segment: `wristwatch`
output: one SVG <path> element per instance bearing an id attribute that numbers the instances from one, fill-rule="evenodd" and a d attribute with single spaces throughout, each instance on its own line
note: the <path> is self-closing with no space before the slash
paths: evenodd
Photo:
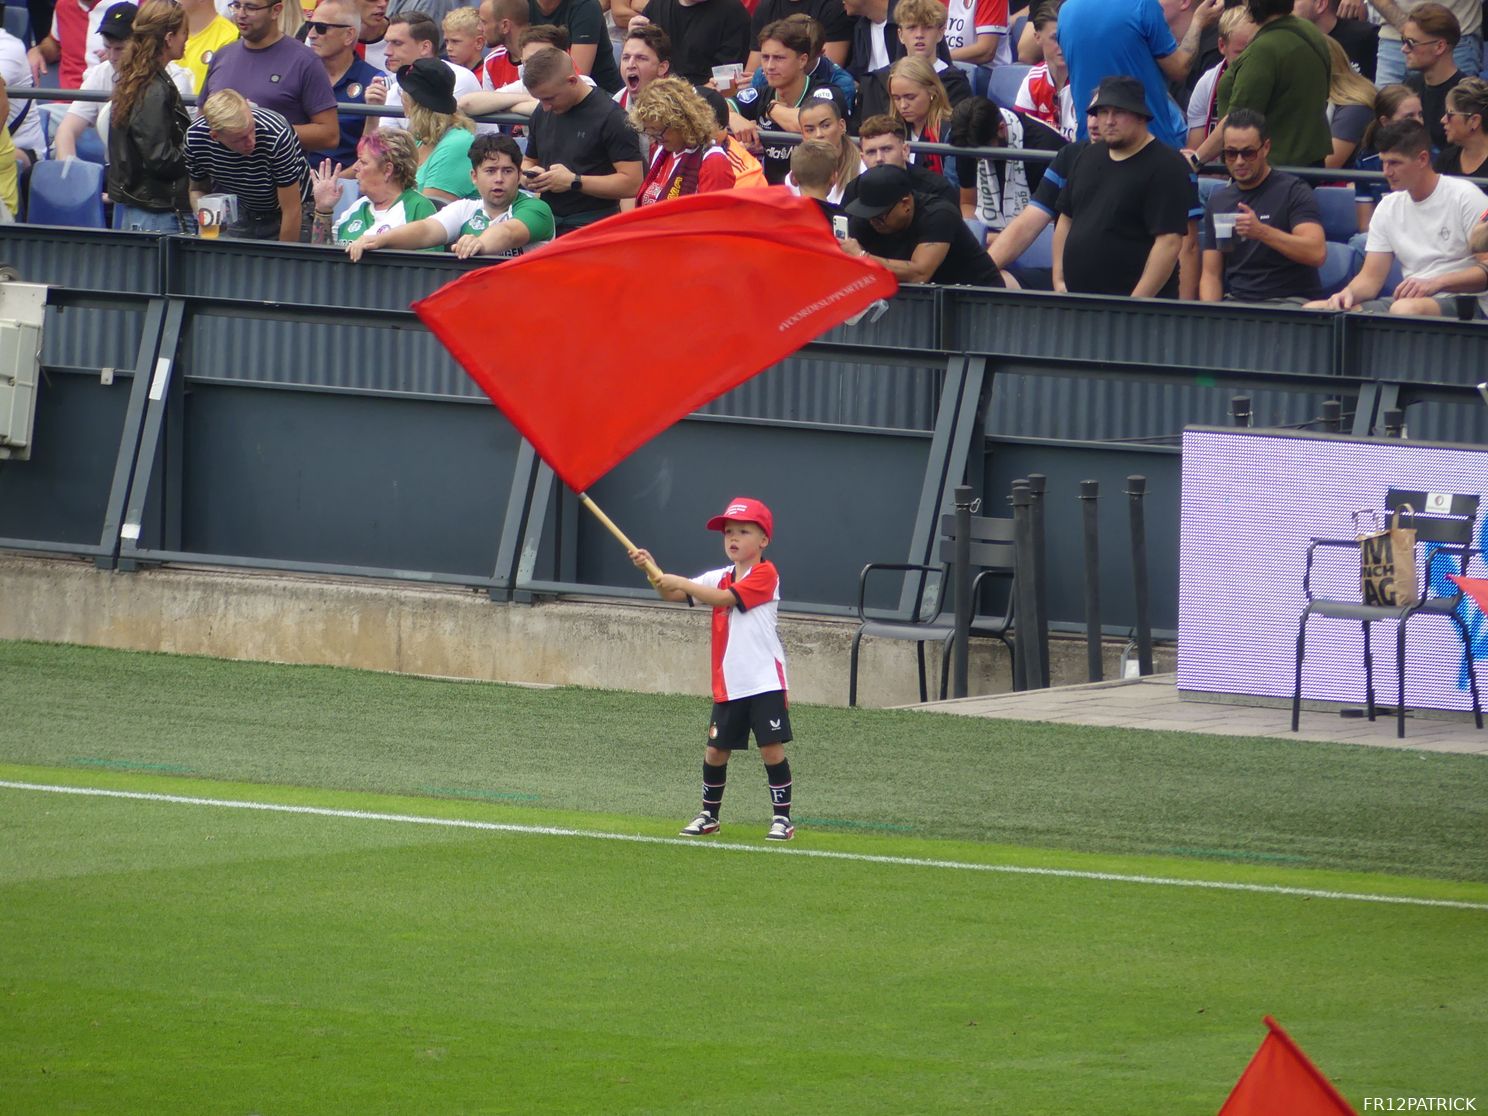
<path id="1" fill-rule="evenodd" d="M 582 192 L 582 176 L 575 173 L 571 187 L 571 191 Z"/>

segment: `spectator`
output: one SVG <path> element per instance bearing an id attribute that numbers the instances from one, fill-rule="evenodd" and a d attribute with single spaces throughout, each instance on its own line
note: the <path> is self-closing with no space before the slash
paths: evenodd
<path id="1" fill-rule="evenodd" d="M 890 270 L 903 283 L 962 284 L 998 288 L 1004 284 L 998 272 L 966 226 L 957 208 L 934 196 L 916 193 L 907 170 L 887 164 L 867 170 L 859 179 L 856 199 L 843 207 L 849 216 L 849 236 L 839 243 L 843 251 L 852 256 L 869 258 Z"/>
<path id="2" fill-rule="evenodd" d="M 852 77 L 860 83 L 871 71 L 886 68 L 905 54 L 905 47 L 898 38 L 892 0 L 843 0 L 844 9 L 848 15 L 854 18 L 854 34 L 847 67 Z"/>
<path id="3" fill-rule="evenodd" d="M 1250 302 L 1317 299 L 1320 293 L 1317 269 L 1327 258 L 1321 214 L 1311 188 L 1297 177 L 1269 167 L 1270 142 L 1264 118 L 1248 109 L 1231 113 L 1225 122 L 1222 153 L 1232 181 L 1210 194 L 1204 218 L 1200 299 L 1215 302 L 1225 298 Z M 1233 219 L 1233 233 L 1222 242 L 1216 236 L 1216 214 Z"/>
<path id="4" fill-rule="evenodd" d="M 527 0 L 482 0 L 478 10 L 486 43 L 491 48 L 478 73 L 482 89 L 488 91 L 501 88 L 520 79 L 519 68 L 511 59 L 520 58 L 516 36 L 529 25 L 529 11 Z"/>
<path id="5" fill-rule="evenodd" d="M 287 0 L 281 5 L 279 23 L 279 28 L 282 34 L 286 37 L 302 42 L 304 37 L 302 31 L 305 21 L 304 11 L 298 0 Z"/>
<path id="6" fill-rule="evenodd" d="M 1314 24 L 1319 31 L 1340 43 L 1357 72 L 1371 82 L 1375 80 L 1377 64 L 1379 29 L 1366 20 L 1340 17 L 1336 10 L 1336 0 L 1294 0 L 1293 15 Z"/>
<path id="7" fill-rule="evenodd" d="M 1448 94 L 1466 75 L 1458 66 L 1453 54 L 1454 47 L 1460 40 L 1459 24 L 1452 12 L 1441 4 L 1421 3 L 1414 8 L 1403 29 L 1402 47 L 1408 72 L 1403 82 L 1421 97 L 1425 123 L 1435 148 L 1440 149 L 1447 143 L 1443 122 Z"/>
<path id="8" fill-rule="evenodd" d="M 55 4 L 49 31 L 27 53 L 34 83 L 41 86 L 42 76 L 49 73 L 48 65 L 59 65 L 55 80 L 57 88 L 78 89 L 86 70 L 105 58 L 107 47 L 100 27 L 111 6 L 100 0 L 66 0 Z"/>
<path id="9" fill-rule="evenodd" d="M 441 26 L 443 33 L 445 55 L 449 61 L 478 75 L 484 60 L 486 41 L 477 8 L 465 6 L 451 9 L 444 17 Z"/>
<path id="10" fill-rule="evenodd" d="M 47 145 L 41 121 L 41 104 L 29 98 L 8 98 L 9 106 L 7 129 L 13 141 L 19 165 L 25 168 L 46 155 Z M 27 47 L 18 39 L 0 26 L 0 78 L 10 91 L 34 87 L 34 80 L 27 57 Z"/>
<path id="11" fill-rule="evenodd" d="M 1446 112 L 1443 121 L 1448 144 L 1438 156 L 1435 166 L 1439 173 L 1456 176 L 1482 176 L 1488 159 L 1488 134 L 1484 131 L 1488 120 L 1488 82 L 1476 77 L 1463 79 L 1448 95 Z"/>
<path id="12" fill-rule="evenodd" d="M 1074 105 L 1089 105 L 1099 83 L 1110 75 L 1134 75 L 1142 85 L 1154 136 L 1175 149 L 1182 148 L 1186 135 L 1184 115 L 1169 97 L 1166 81 L 1185 81 L 1198 55 L 1204 29 L 1218 21 L 1224 0 L 1200 0 L 1181 44 L 1175 40 L 1157 0 L 1067 0 L 1060 10 L 1058 39 L 1068 66 Z M 1083 118 L 1078 136 L 1085 137 Z"/>
<path id="13" fill-rule="evenodd" d="M 990 67 L 999 62 L 1011 62 L 1011 52 L 1005 42 L 1008 31 L 1009 0 L 949 0 L 948 20 L 945 26 L 945 42 L 953 62 Z"/>
<path id="14" fill-rule="evenodd" d="M 640 143 L 617 104 L 580 80 L 570 57 L 552 47 L 542 47 L 526 58 L 524 69 L 526 84 L 541 106 L 533 114 L 523 172 L 527 187 L 542 196 L 552 209 L 559 235 L 618 212 L 618 200 L 637 195 L 643 179 Z"/>
<path id="15" fill-rule="evenodd" d="M 1028 205 L 989 243 L 988 252 L 998 269 L 1007 269 L 1020 258 L 1049 225 L 1057 221 L 1059 196 L 1067 182 L 1075 161 L 1093 141 L 1088 139 L 1068 142 L 1045 168 L 1038 185 L 1033 189 Z M 1045 273 L 1043 268 L 1030 280 L 1030 269 L 1021 269 L 1015 284 L 1052 290 L 1052 272 Z M 1088 135 L 1099 135 L 1099 123 L 1094 113 L 1087 112 L 1086 129 Z"/>
<path id="16" fill-rule="evenodd" d="M 729 159 L 734 176 L 734 189 L 763 187 L 768 185 L 761 163 L 740 141 L 728 132 L 729 110 L 726 100 L 715 89 L 703 87 L 697 90 L 713 112 L 716 125 L 714 139 L 724 150 Z"/>
<path id="17" fill-rule="evenodd" d="M 765 29 L 773 23 L 796 14 L 803 14 L 815 20 L 821 28 L 821 52 L 835 64 L 844 67 L 848 64 L 853 32 L 853 22 L 844 9 L 842 0 L 759 0 L 751 15 L 751 47 L 744 67 L 750 74 L 758 69 L 761 61 L 758 45 Z"/>
<path id="18" fill-rule="evenodd" d="M 569 52 L 580 74 L 592 76 L 596 84 L 609 95 L 618 91 L 621 85 L 617 64 L 610 43 L 603 13 L 598 0 L 529 0 L 529 19 L 531 24 L 552 24 L 566 29 L 569 39 Z"/>
<path id="19" fill-rule="evenodd" d="M 1149 128 L 1151 117 L 1141 81 L 1123 76 L 1103 80 L 1091 107 L 1099 122 L 1101 139 L 1078 154 L 1057 203 L 1059 214 L 1053 239 L 1053 281 L 1055 290 L 1148 297 L 1176 297 L 1178 288 L 1177 264 L 1181 243 L 1187 231 L 1191 184 L 1187 166 L 1177 152 L 1156 140 Z"/>
<path id="20" fill-rule="evenodd" d="M 383 72 L 387 71 L 385 35 L 388 27 L 387 6 L 389 0 L 357 0 L 362 24 L 359 40 L 362 57 L 368 64 Z"/>
<path id="21" fill-rule="evenodd" d="M 1218 44 L 1222 60 L 1201 75 L 1189 101 L 1187 111 L 1188 147 L 1198 148 L 1218 123 L 1217 101 L 1219 80 L 1232 62 L 1247 48 L 1257 29 L 1247 10 L 1242 6 L 1226 9 L 1220 18 Z"/>
<path id="22" fill-rule="evenodd" d="M 810 75 L 812 43 L 810 34 L 802 22 L 782 20 L 769 25 L 761 44 L 761 68 L 768 86 L 763 94 L 752 85 L 740 90 L 735 98 L 736 110 L 730 121 L 732 132 L 751 148 L 763 152 L 762 165 L 770 184 L 782 184 L 788 172 L 790 145 L 783 143 L 765 145 L 760 140 L 755 126 L 800 134 L 799 108 L 810 99 L 836 99 L 844 110 L 839 93 L 829 84 L 823 85 Z"/>
<path id="23" fill-rule="evenodd" d="M 437 27 L 441 27 L 446 16 L 459 4 L 461 0 L 388 0 L 388 16 L 390 21 L 401 15 L 410 15 L 419 14 L 427 16 Z"/>
<path id="24" fill-rule="evenodd" d="M 1423 5 L 1420 0 L 1368 0 L 1383 21 L 1380 28 L 1375 78 L 1376 84 L 1383 85 L 1405 81 L 1407 68 L 1425 68 L 1411 65 L 1411 50 L 1403 45 L 1406 38 L 1430 38 L 1437 31 L 1427 31 L 1424 36 L 1418 33 L 1421 29 L 1407 29 L 1406 24 Z M 1455 45 L 1447 48 L 1453 55 L 1456 68 L 1466 76 L 1480 73 L 1482 57 L 1482 8 L 1480 0 L 1447 0 L 1445 5 L 1457 21 Z M 1429 24 L 1446 26 L 1434 12 L 1428 19 Z"/>
<path id="25" fill-rule="evenodd" d="M 893 165 L 905 170 L 909 174 L 913 190 L 917 193 L 930 194 L 959 208 L 960 197 L 957 189 L 942 175 L 928 169 L 925 165 L 913 162 L 907 138 L 908 132 L 903 122 L 887 115 L 880 115 L 863 120 L 859 130 L 860 149 L 865 169 L 883 165 Z M 844 188 L 843 199 L 844 205 L 857 197 L 857 178 Z"/>
<path id="26" fill-rule="evenodd" d="M 190 120 L 178 89 L 165 72 L 167 64 L 182 57 L 187 37 L 185 12 L 174 0 L 145 0 L 133 21 L 133 36 L 125 49 L 111 101 L 111 127 L 108 144 L 107 190 L 116 207 L 115 228 L 139 231 L 185 232 L 189 230 L 185 138 Z"/>
<path id="27" fill-rule="evenodd" d="M 1274 162 L 1281 165 L 1321 166 L 1333 149 L 1326 111 L 1332 62 L 1327 39 L 1310 23 L 1292 16 L 1292 0 L 1246 0 L 1246 7 L 1258 28 L 1248 49 L 1229 66 L 1218 84 L 1218 106 L 1220 117 L 1240 107 L 1258 112 L 1267 120 L 1272 137 Z M 1197 149 L 1197 162 L 1211 162 L 1220 148 L 1222 130 L 1217 127 Z"/>
<path id="28" fill-rule="evenodd" d="M 850 136 L 840 103 L 831 98 L 812 100 L 802 107 L 799 114 L 803 138 L 828 143 L 837 154 L 837 163 L 834 169 L 835 193 L 831 200 L 839 203 L 842 199 L 842 191 L 859 176 L 863 168 L 860 152 Z M 797 183 L 788 176 L 785 184 L 794 191 L 799 192 Z"/>
<path id="29" fill-rule="evenodd" d="M 470 176 L 468 153 L 476 133 L 476 124 L 457 106 L 453 93 L 454 78 L 450 68 L 437 59 L 421 58 L 401 72 L 400 85 L 404 92 L 409 131 L 419 151 L 419 164 L 415 179 L 415 187 L 438 208 L 456 199 L 474 197 L 475 186 Z"/>
<path id="30" fill-rule="evenodd" d="M 1187 74 L 1178 79 L 1170 79 L 1167 88 L 1176 105 L 1182 110 L 1188 105 L 1200 77 L 1222 61 L 1218 40 L 1218 19 L 1203 27 Z M 1161 0 L 1165 21 L 1175 41 L 1182 42 L 1197 14 L 1194 0 Z"/>
<path id="31" fill-rule="evenodd" d="M 456 97 L 461 109 L 472 116 L 501 112 L 530 116 L 537 108 L 537 101 L 528 90 L 520 75 L 521 63 L 545 45 L 566 53 L 568 44 L 566 29 L 550 24 L 526 26 L 517 36 L 518 80 L 490 92 L 483 90 Z M 578 79 L 589 88 L 597 88 L 592 78 L 581 74 Z"/>
<path id="32" fill-rule="evenodd" d="M 711 107 L 681 78 L 659 78 L 640 92 L 629 112 L 631 124 L 654 144 L 654 154 L 635 200 L 640 207 L 686 195 L 733 188 L 734 180 L 732 168 L 724 150 L 714 140 L 715 120 Z"/>
<path id="33" fill-rule="evenodd" d="M 8 130 L 0 129 L 0 224 L 14 223 L 19 212 L 19 181 L 14 144 Z M 0 113 L 9 114 L 9 100 L 4 81 L 0 79 Z"/>
<path id="34" fill-rule="evenodd" d="M 488 134 L 477 137 L 469 151 L 476 197 L 451 203 L 439 212 L 420 221 L 364 237 L 346 245 L 350 259 L 357 262 L 365 251 L 390 248 L 419 249 L 448 244 L 460 259 L 476 255 L 511 259 L 554 238 L 554 217 L 547 203 L 520 189 L 522 152 L 511 136 Z"/>
<path id="35" fill-rule="evenodd" d="M 204 103 L 216 90 L 233 89 L 256 106 L 277 113 L 289 123 L 306 151 L 332 149 L 339 143 L 339 126 L 335 95 L 323 64 L 312 49 L 283 33 L 278 22 L 285 1 L 297 6 L 300 0 L 280 0 L 270 3 L 252 3 L 247 0 L 232 0 L 239 40 L 220 49 L 214 56 L 200 91 L 198 103 Z"/>
<path id="36" fill-rule="evenodd" d="M 133 3 L 121 3 L 110 6 L 100 28 L 107 48 L 104 60 L 88 70 L 83 79 L 81 89 L 103 93 L 112 93 L 118 64 L 122 59 L 125 47 L 132 33 L 132 25 L 136 9 Z M 53 156 L 58 159 L 75 157 L 77 140 L 89 127 L 96 127 L 106 149 L 110 107 L 107 103 L 74 101 L 58 126 L 53 143 Z M 190 72 L 175 63 L 169 63 L 166 71 L 184 97 L 192 93 L 192 78 Z"/>
<path id="37" fill-rule="evenodd" d="M 212 0 L 182 0 L 182 6 L 186 13 L 188 33 L 182 65 L 191 72 L 195 89 L 200 89 L 205 81 L 206 74 L 216 53 L 239 38 L 237 27 L 218 12 Z"/>
<path id="38" fill-rule="evenodd" d="M 672 44 L 674 73 L 700 85 L 711 80 L 713 67 L 744 62 L 751 49 L 750 15 L 744 4 L 737 0 L 612 0 L 611 8 L 617 22 L 627 22 L 637 15 L 644 14 L 645 19 L 666 31 Z"/>
<path id="39" fill-rule="evenodd" d="M 811 45 L 811 52 L 807 71 L 812 80 L 819 85 L 832 85 L 842 97 L 844 104 L 851 106 L 858 98 L 858 84 L 846 69 L 838 65 L 823 53 L 823 26 L 810 16 L 802 13 L 787 16 L 784 22 L 792 26 L 798 25 L 807 32 Z M 768 86 L 762 69 L 757 69 L 739 84 L 751 85 L 763 95 Z"/>
<path id="40" fill-rule="evenodd" d="M 972 96 L 971 86 L 963 71 L 936 55 L 944 39 L 947 8 L 938 0 L 900 0 L 895 11 L 898 28 L 897 34 L 907 57 L 920 57 L 931 65 L 945 88 L 949 103 L 954 107 Z M 857 103 L 859 119 L 890 112 L 889 83 L 890 65 L 866 74 L 860 86 Z"/>
<path id="41" fill-rule="evenodd" d="M 234 194 L 238 200 L 238 221 L 224 230 L 225 236 L 298 242 L 308 240 L 312 214 L 310 172 L 293 127 L 278 113 L 250 104 L 239 92 L 224 88 L 213 93 L 204 104 L 200 115 L 186 131 L 186 161 L 193 212 L 203 193 Z"/>
<path id="42" fill-rule="evenodd" d="M 1033 8 L 1029 23 L 1042 60 L 1033 66 L 1025 76 L 1015 97 L 1014 108 L 1057 130 L 1066 140 L 1074 140 L 1078 126 L 1065 58 L 1058 37 L 1058 17 L 1062 0 L 1039 0 Z"/>
<path id="43" fill-rule="evenodd" d="M 399 73 L 420 59 L 438 60 L 441 42 L 439 30 L 431 18 L 422 12 L 414 11 L 395 15 L 389 19 L 384 41 L 388 77 L 375 79 L 364 94 L 367 104 L 398 108 L 403 104 Z M 440 61 L 451 72 L 456 99 L 481 91 L 479 80 L 467 69 L 446 61 Z M 366 117 L 366 130 L 370 132 L 385 124 L 402 127 L 408 127 L 407 119 Z"/>
<path id="44" fill-rule="evenodd" d="M 654 24 L 642 23 L 631 29 L 626 36 L 620 58 L 620 70 L 623 86 L 613 98 L 622 109 L 629 109 L 635 97 L 656 79 L 669 76 L 671 71 L 671 42 L 666 32 Z"/>
<path id="45" fill-rule="evenodd" d="M 957 157 L 960 211 L 980 228 L 980 240 L 984 245 L 997 236 L 1027 206 L 1044 173 L 1045 162 L 1029 160 Z M 1000 147 L 1055 152 L 1066 146 L 1063 137 L 1045 124 L 1014 110 L 1002 109 L 982 97 L 958 105 L 952 117 L 951 134 L 953 144 L 964 147 Z"/>
<path id="46" fill-rule="evenodd" d="M 1381 127 L 1376 138 L 1384 172 L 1392 191 L 1381 200 L 1370 221 L 1362 268 L 1346 287 L 1325 301 L 1310 303 L 1309 308 L 1376 311 L 1427 316 L 1456 316 L 1456 293 L 1484 291 L 1487 270 L 1474 259 L 1469 238 L 1488 204 L 1488 196 L 1463 178 L 1440 176 L 1432 166 L 1430 137 L 1424 126 L 1411 120 Z M 1404 279 L 1387 298 L 1379 298 L 1394 262 L 1398 260 Z M 1479 295 L 1479 317 L 1487 296 Z"/>
<path id="47" fill-rule="evenodd" d="M 839 153 L 830 143 L 809 139 L 796 146 L 791 155 L 790 179 L 800 195 L 814 201 L 829 224 L 837 231 L 836 219 L 841 217 L 845 236 L 846 217 L 839 204 L 832 200 L 833 195 L 842 196 L 836 180 Z"/>
<path id="48" fill-rule="evenodd" d="M 307 44 L 320 60 L 330 81 L 336 101 L 340 104 L 365 104 L 366 94 L 372 83 L 383 74 L 355 55 L 355 48 L 360 32 L 360 12 L 354 0 L 322 0 L 308 23 Z M 338 143 L 333 147 L 314 154 L 348 168 L 356 160 L 359 138 L 364 134 L 368 119 L 375 119 L 347 113 L 338 115 Z"/>
<path id="49" fill-rule="evenodd" d="M 910 142 L 943 143 L 949 139 L 949 129 L 952 112 L 945 89 L 929 64 L 921 58 L 904 57 L 892 65 L 889 80 L 891 115 L 905 124 Z M 927 169 L 942 174 L 954 183 L 953 166 L 944 156 L 932 153 L 911 153 L 911 161 L 925 164 Z"/>
<path id="50" fill-rule="evenodd" d="M 1381 86 L 1377 91 L 1372 120 L 1361 139 L 1360 149 L 1355 161 L 1355 169 L 1377 172 L 1383 170 L 1380 156 L 1374 145 L 1377 132 L 1385 125 L 1405 120 L 1424 122 L 1419 94 L 1403 84 Z M 1358 226 L 1361 232 L 1367 230 L 1374 208 L 1388 191 L 1387 185 L 1376 181 L 1359 181 L 1355 186 Z"/>
<path id="51" fill-rule="evenodd" d="M 361 194 L 337 221 L 333 214 L 341 195 L 341 166 L 327 159 L 312 174 L 312 191 L 315 207 L 311 243 L 348 244 L 363 237 L 376 234 L 432 216 L 438 208 L 415 188 L 419 156 L 413 138 L 404 129 L 384 128 L 361 139 L 356 148 L 358 158 L 352 169 Z"/>
<path id="52" fill-rule="evenodd" d="M 1342 44 L 1329 36 L 1325 41 L 1329 49 L 1331 61 L 1329 96 L 1327 114 L 1333 151 L 1325 159 L 1325 166 L 1332 168 L 1351 167 L 1363 137 L 1372 119 L 1377 90 L 1373 84 L 1353 70 Z"/>

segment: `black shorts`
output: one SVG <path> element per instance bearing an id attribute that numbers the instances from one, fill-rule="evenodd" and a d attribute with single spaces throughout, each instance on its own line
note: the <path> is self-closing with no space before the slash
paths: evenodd
<path id="1" fill-rule="evenodd" d="M 749 734 L 753 731 L 757 745 L 784 744 L 792 739 L 785 692 L 777 690 L 725 702 L 715 702 L 712 711 L 707 743 L 711 746 L 727 750 L 748 750 Z"/>

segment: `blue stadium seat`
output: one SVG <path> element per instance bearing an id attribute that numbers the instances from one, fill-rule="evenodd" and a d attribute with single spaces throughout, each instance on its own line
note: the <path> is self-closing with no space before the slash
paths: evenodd
<path id="1" fill-rule="evenodd" d="M 1324 264 L 1319 270 L 1319 278 L 1322 296 L 1327 297 L 1342 289 L 1356 273 L 1356 260 L 1353 252 L 1347 244 L 1330 241 L 1325 244 L 1327 254 Z"/>
<path id="2" fill-rule="evenodd" d="M 28 221 L 35 224 L 92 228 L 106 228 L 102 198 L 104 186 L 104 170 L 101 165 L 89 162 L 45 160 L 37 164 L 31 172 L 28 197 Z"/>
<path id="3" fill-rule="evenodd" d="M 1054 225 L 1051 221 L 1041 232 L 1020 257 L 1009 266 L 1008 270 L 1016 276 L 1023 271 L 1052 269 L 1052 249 Z"/>
<path id="4" fill-rule="evenodd" d="M 1018 58 L 1018 48 L 1024 29 L 1028 22 L 1028 16 L 1026 12 L 1019 15 L 1012 20 L 1009 32 L 1009 51 L 1011 59 L 1016 62 Z"/>
<path id="5" fill-rule="evenodd" d="M 1210 177 L 1198 177 L 1198 190 L 1201 205 L 1207 208 L 1208 200 L 1214 191 L 1227 184 L 1229 180 L 1224 178 Z"/>
<path id="6" fill-rule="evenodd" d="M 28 48 L 33 45 L 31 33 L 29 12 L 25 6 L 12 4 L 5 6 L 3 16 L 5 30 L 23 42 Z"/>
<path id="7" fill-rule="evenodd" d="M 1358 222 L 1356 210 L 1356 195 L 1353 186 L 1320 186 L 1314 188 L 1314 195 L 1320 209 L 1325 236 L 1328 241 L 1345 244 L 1358 232 Z"/>
<path id="8" fill-rule="evenodd" d="M 79 135 L 76 145 L 76 158 L 102 166 L 107 162 L 106 148 L 102 137 L 95 128 L 87 128 Z"/>
<path id="9" fill-rule="evenodd" d="M 359 187 L 356 178 L 341 180 L 341 195 L 333 210 L 333 222 L 338 220 L 351 206 L 360 195 Z"/>
<path id="10" fill-rule="evenodd" d="M 1013 109 L 1016 96 L 1024 78 L 1030 69 L 1030 65 L 1019 63 L 1010 63 L 997 66 L 992 69 L 987 93 L 988 98 L 1005 108 Z"/>

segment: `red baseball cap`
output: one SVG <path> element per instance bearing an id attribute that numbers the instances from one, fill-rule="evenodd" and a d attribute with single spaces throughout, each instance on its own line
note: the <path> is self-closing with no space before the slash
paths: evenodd
<path id="1" fill-rule="evenodd" d="M 752 498 L 740 496 L 732 499 L 722 514 L 712 517 L 707 523 L 707 529 L 711 531 L 721 531 L 727 521 L 750 522 L 758 524 L 762 529 L 767 537 L 773 538 L 773 516 L 769 508 L 761 501 Z"/>

